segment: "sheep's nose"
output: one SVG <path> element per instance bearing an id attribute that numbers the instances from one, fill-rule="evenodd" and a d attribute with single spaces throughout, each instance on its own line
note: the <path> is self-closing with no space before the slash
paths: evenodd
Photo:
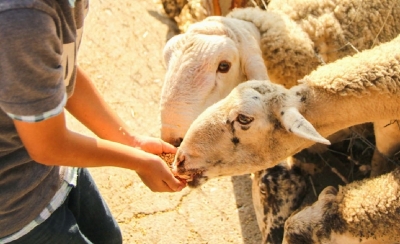
<path id="1" fill-rule="evenodd" d="M 172 170 L 174 174 L 180 175 L 185 173 L 185 159 L 184 154 L 183 156 L 181 152 L 180 154 L 179 148 L 176 157 L 172 166 Z"/>
<path id="2" fill-rule="evenodd" d="M 171 144 L 176 147 L 179 147 L 181 144 L 183 140 L 184 139 L 180 137 L 175 139 L 174 139 Z"/>

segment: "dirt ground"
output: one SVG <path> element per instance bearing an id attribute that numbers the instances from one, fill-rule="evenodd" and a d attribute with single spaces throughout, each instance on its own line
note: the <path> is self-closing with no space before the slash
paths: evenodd
<path id="1" fill-rule="evenodd" d="M 167 243 L 207 243 L 211 244 L 232 243 L 260 243 L 261 238 L 256 221 L 251 199 L 251 183 L 248 175 L 215 179 L 211 180 L 199 189 L 193 190 L 187 188 L 179 193 L 153 193 L 143 184 L 135 172 L 129 170 L 109 167 L 90 170 L 122 230 L 124 243 Z M 162 5 L 155 0 L 129 1 L 113 0 L 92 1 L 85 25 L 84 34 L 79 56 L 79 63 L 91 76 L 100 91 L 122 119 L 138 133 L 156 136 L 160 135 L 159 98 L 165 71 L 165 67 L 162 57 L 162 50 L 166 42 L 175 32 L 172 22 L 162 14 Z M 93 134 L 69 115 L 68 126 L 74 130 L 91 136 Z"/>

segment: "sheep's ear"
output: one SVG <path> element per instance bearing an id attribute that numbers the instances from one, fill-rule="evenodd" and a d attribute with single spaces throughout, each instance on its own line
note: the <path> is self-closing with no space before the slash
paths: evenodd
<path id="1" fill-rule="evenodd" d="M 296 108 L 292 107 L 282 111 L 284 112 L 281 118 L 282 121 L 281 121 L 285 128 L 290 132 L 300 137 L 308 139 L 312 141 L 328 145 L 330 145 L 330 141 L 325 138 L 321 136 L 311 124 L 311 123 L 304 118 Z"/>
<path id="2" fill-rule="evenodd" d="M 184 35 L 185 34 L 179 34 L 175 36 L 174 36 L 170 39 L 167 42 L 164 47 L 163 52 L 164 61 L 167 66 L 168 66 L 169 61 L 172 53 L 173 53 L 173 51 L 178 49 L 180 46 L 182 42 L 181 40 L 183 39 Z"/>
<path id="3" fill-rule="evenodd" d="M 337 196 L 338 192 L 338 191 L 335 187 L 331 186 L 328 186 L 322 190 L 318 198 L 319 199 L 321 199 L 327 196 L 335 196 L 333 197 Z"/>
<path id="4" fill-rule="evenodd" d="M 260 33 L 253 23 L 232 18 L 222 18 L 223 23 L 228 30 L 228 36 L 237 43 L 240 54 L 240 59 L 245 75 L 246 73 L 247 80 L 269 80 L 266 67 L 263 59 L 262 52 L 260 46 Z"/>

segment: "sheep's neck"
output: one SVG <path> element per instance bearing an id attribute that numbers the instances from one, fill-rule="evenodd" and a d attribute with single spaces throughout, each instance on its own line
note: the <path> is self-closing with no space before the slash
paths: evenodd
<path id="1" fill-rule="evenodd" d="M 396 52 L 400 43 L 400 35 L 398 38 L 369 50 L 364 51 L 351 57 L 344 58 L 328 65 L 322 66 L 303 79 L 305 84 L 293 89 L 296 93 L 296 96 L 301 96 L 299 101 L 306 105 L 305 117 L 310 121 L 323 136 L 329 135 L 339 130 L 357 124 L 382 120 L 391 120 L 400 118 L 400 61 L 399 56 Z"/>
<path id="2" fill-rule="evenodd" d="M 361 97 L 357 97 L 352 95 L 342 96 L 324 91 L 316 88 L 311 94 L 313 94 L 307 103 L 307 110 L 303 112 L 303 113 L 307 120 L 311 122 L 317 130 L 322 136 L 328 136 L 339 130 L 347 128 L 354 125 L 382 120 L 387 120 L 389 125 L 391 120 L 394 120 L 400 118 L 400 94 L 386 94 L 375 91 L 370 91 L 370 93 Z"/>

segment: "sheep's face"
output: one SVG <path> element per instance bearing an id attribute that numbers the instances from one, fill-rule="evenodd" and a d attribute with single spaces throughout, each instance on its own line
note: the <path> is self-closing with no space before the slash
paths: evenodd
<path id="1" fill-rule="evenodd" d="M 191 179 L 190 186 L 196 186 L 203 183 L 205 179 L 221 176 L 229 176 L 255 172 L 277 164 L 281 160 L 303 148 L 305 139 L 295 136 L 296 130 L 309 124 L 300 114 L 296 108 L 296 102 L 292 101 L 292 92 L 279 85 L 273 84 L 268 81 L 257 81 L 253 80 L 241 84 L 232 91 L 229 96 L 205 110 L 191 125 L 178 151 L 173 166 L 174 174 Z M 310 124 L 310 128 L 306 127 L 307 132 L 313 132 Z"/>
<path id="2" fill-rule="evenodd" d="M 284 131 L 277 120 L 272 108 L 274 104 L 267 102 L 269 95 L 273 96 L 280 92 L 276 91 L 285 88 L 278 86 L 273 86 L 267 81 L 254 81 L 250 82 L 246 82 L 246 86 L 240 85 L 231 92 L 227 98 L 213 105 L 203 112 L 191 125 L 178 151 L 176 159 L 173 165 L 173 170 L 175 174 L 191 179 L 189 186 L 198 186 L 208 178 L 227 175 L 232 175 L 255 172 L 254 167 L 256 167 L 260 170 L 267 166 L 260 159 L 265 157 L 264 151 L 265 142 L 277 131 Z M 267 109 L 272 112 L 266 113 Z"/>
<path id="3" fill-rule="evenodd" d="M 332 239 L 334 232 L 339 233 L 343 233 L 346 227 L 345 223 L 338 212 L 338 205 L 336 201 L 337 191 L 332 185 L 324 189 L 320 194 L 317 201 L 310 206 L 308 206 L 301 210 L 293 213 L 285 222 L 283 244 L 312 243 L 354 243 L 359 241 L 352 242 L 344 241 L 343 238 L 340 242 L 337 238 L 336 242 Z"/>
<path id="4" fill-rule="evenodd" d="M 161 135 L 162 139 L 175 145 L 178 146 L 194 119 L 209 106 L 227 96 L 231 90 L 241 82 L 245 80 L 244 75 L 240 67 L 239 52 L 234 42 L 226 36 L 197 34 L 191 35 L 182 34 L 171 39 L 164 49 L 164 55 L 167 66 L 167 70 L 162 90 L 160 107 L 161 109 Z"/>

